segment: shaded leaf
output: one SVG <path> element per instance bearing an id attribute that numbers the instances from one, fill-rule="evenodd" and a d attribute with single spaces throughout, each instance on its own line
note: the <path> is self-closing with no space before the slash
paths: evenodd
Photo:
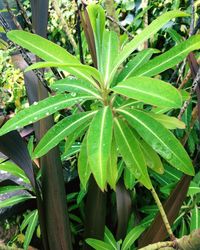
<path id="1" fill-rule="evenodd" d="M 146 164 L 141 150 L 139 144 L 133 134 L 130 128 L 123 121 L 119 119 L 115 119 L 114 128 L 116 142 L 119 148 L 119 150 L 127 167 L 130 171 L 135 177 L 137 179 L 146 187 L 149 189 L 152 185 L 148 175 Z"/>
<path id="2" fill-rule="evenodd" d="M 28 224 L 27 231 L 26 229 L 25 236 L 24 245 L 23 245 L 25 250 L 29 248 L 28 247 L 30 243 L 33 236 L 35 230 L 38 223 L 38 211 L 36 210 L 35 209 L 34 214 L 33 212 L 30 220 Z"/>
<path id="3" fill-rule="evenodd" d="M 18 195 L 14 196 L 10 198 L 3 200 L 1 200 L 0 204 L 0 208 L 9 207 L 7 206 L 12 206 L 25 201 L 31 199 L 36 198 L 34 197 L 33 197 L 25 195 Z"/>
<path id="4" fill-rule="evenodd" d="M 136 110 L 119 110 L 119 113 L 123 115 L 127 120 L 131 126 L 135 129 L 146 142 L 167 161 L 173 166 L 179 170 L 190 175 L 194 175 L 194 169 L 191 161 L 187 153 L 181 144 L 172 133 L 165 128 L 165 127 L 142 111 Z"/>
<path id="5" fill-rule="evenodd" d="M 88 238 L 87 240 L 86 238 L 86 243 L 94 248 L 94 249 L 99 250 L 114 250 L 114 248 L 107 243 L 104 242 L 99 240 Z"/>

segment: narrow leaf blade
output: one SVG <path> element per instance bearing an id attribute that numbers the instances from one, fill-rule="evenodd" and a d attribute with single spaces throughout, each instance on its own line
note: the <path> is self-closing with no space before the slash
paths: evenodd
<path id="1" fill-rule="evenodd" d="M 112 137 L 112 126 L 113 122 L 112 113 L 109 107 L 107 106 L 106 106 L 96 114 L 96 115 L 93 119 L 88 132 L 87 143 L 88 157 L 90 168 L 94 176 L 97 183 L 102 190 L 106 189 L 105 188 L 107 176 L 107 165 L 110 152 Z"/>

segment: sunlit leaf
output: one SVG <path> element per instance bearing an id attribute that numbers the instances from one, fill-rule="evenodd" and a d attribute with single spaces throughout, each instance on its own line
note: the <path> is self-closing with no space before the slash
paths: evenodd
<path id="1" fill-rule="evenodd" d="M 100 110 L 99 110 L 95 117 L 93 119 L 89 128 L 87 140 L 88 159 L 89 161 L 90 168 L 92 172 L 97 183 L 102 190 L 106 189 L 105 188 L 107 176 L 107 168 L 108 160 L 110 153 L 112 137 L 112 127 L 113 121 L 111 109 L 107 106 Z"/>
<path id="2" fill-rule="evenodd" d="M 58 123 L 48 130 L 48 131 L 43 137 L 35 149 L 33 154 L 33 158 L 38 158 L 45 154 L 51 149 L 56 146 L 59 142 L 72 133 L 79 127 L 87 121 L 89 121 L 95 115 L 96 111 L 91 111 L 93 112 L 84 112 L 75 114 L 67 117 L 58 122 Z"/>
<path id="3" fill-rule="evenodd" d="M 87 99 L 91 99 L 91 96 L 75 96 L 75 97 L 70 94 L 60 94 L 58 95 L 49 97 L 43 100 L 38 103 L 35 103 L 29 107 L 17 113 L 12 119 L 8 120 L 5 124 L 0 130 L 0 135 L 6 134 L 7 133 L 12 130 L 14 130 L 35 122 L 56 112 L 57 111 L 73 105 Z"/>
<path id="4" fill-rule="evenodd" d="M 118 93 L 126 96 L 143 102 L 161 107 L 179 108 L 182 104 L 182 98 L 178 90 L 169 84 L 165 82 L 160 80 L 147 77 L 132 77 L 128 79 L 123 81 L 113 88 L 114 91 Z"/>
<path id="5" fill-rule="evenodd" d="M 154 58 L 145 64 L 140 68 L 136 71 L 134 75 L 141 76 L 153 76 L 158 74 L 168 69 L 173 67 L 183 60 L 185 59 L 185 58 L 191 51 L 196 50 L 200 48 L 200 35 L 196 35 L 191 37 L 187 40 L 181 43 L 164 53 Z"/>

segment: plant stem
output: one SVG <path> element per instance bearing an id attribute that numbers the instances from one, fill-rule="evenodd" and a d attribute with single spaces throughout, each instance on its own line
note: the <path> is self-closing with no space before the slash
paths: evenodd
<path id="1" fill-rule="evenodd" d="M 152 186 L 152 189 L 150 190 L 158 208 L 160 212 L 163 222 L 170 237 L 170 238 L 172 241 L 175 240 L 175 237 L 173 233 L 167 217 L 163 207 L 157 194 L 154 188 Z"/>
<path id="2" fill-rule="evenodd" d="M 170 241 L 165 241 L 167 242 L 160 242 L 152 244 L 149 245 L 139 249 L 140 250 L 154 250 L 163 249 L 167 250 L 174 249 L 174 242 Z"/>
<path id="3" fill-rule="evenodd" d="M 112 30 L 116 32 L 118 34 L 120 34 L 120 30 L 118 24 L 117 25 L 118 20 L 115 9 L 115 4 L 114 0 L 105 0 L 105 6 L 108 17 L 109 15 L 112 19 L 112 22 L 110 19 L 109 22 L 110 30 Z"/>

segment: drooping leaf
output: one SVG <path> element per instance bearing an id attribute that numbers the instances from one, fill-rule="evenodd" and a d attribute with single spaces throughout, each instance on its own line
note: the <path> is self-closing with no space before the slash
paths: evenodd
<path id="1" fill-rule="evenodd" d="M 147 188 L 151 188 L 151 182 L 148 175 L 147 168 L 144 158 L 143 154 L 139 145 L 130 128 L 121 120 L 116 118 L 115 121 L 114 125 L 115 139 L 118 147 L 123 159 L 126 164 L 127 167 L 130 171 L 135 177 L 137 179 Z"/>
<path id="2" fill-rule="evenodd" d="M 24 250 L 27 250 L 32 238 L 38 222 L 38 212 L 36 209 L 32 215 L 31 220 L 29 222 L 27 229 L 25 233 L 25 238 L 24 243 L 23 247 L 24 245 Z"/>
<path id="3" fill-rule="evenodd" d="M 0 202 L 0 208 L 9 207 L 7 206 L 12 206 L 25 201 L 31 199 L 35 198 L 35 197 L 24 195 L 18 195 L 14 196 L 10 198 L 4 200 Z"/>
<path id="4" fill-rule="evenodd" d="M 185 129 L 185 123 L 181 121 L 175 117 L 172 117 L 167 115 L 161 114 L 157 114 L 152 112 L 148 112 L 147 114 L 159 122 L 168 129 L 174 129 L 178 128 L 181 129 Z"/>
<path id="5" fill-rule="evenodd" d="M 113 250 L 117 250 L 117 244 L 115 239 L 111 231 L 105 226 L 104 239 L 105 243 L 107 243 L 114 248 L 113 249 Z"/>
<path id="6" fill-rule="evenodd" d="M 27 125 L 35 122 L 56 112 L 57 111 L 73 105 L 84 100 L 89 99 L 92 97 L 90 96 L 76 96 L 74 97 L 70 94 L 60 94 L 58 95 L 49 97 L 43 100 L 38 103 L 35 103 L 29 107 L 21 111 L 15 115 L 12 119 L 8 120 L 5 124 L 0 130 L 0 135 L 6 134 L 7 133 L 12 130 L 20 128 Z"/>
<path id="7" fill-rule="evenodd" d="M 101 99 L 101 97 L 99 93 L 95 88 L 91 86 L 91 84 L 85 81 L 79 79 L 73 78 L 64 78 L 66 79 L 62 79 L 55 82 L 51 85 L 51 89 L 55 90 L 54 91 L 62 92 L 69 91 L 67 92 L 79 93 L 77 94 L 81 93 L 94 96 L 95 97 L 99 99 Z"/>
<path id="8" fill-rule="evenodd" d="M 59 122 L 51 128 L 48 131 L 40 141 L 36 148 L 35 149 L 33 154 L 33 158 L 38 158 L 45 154 L 51 149 L 55 147 L 59 142 L 72 133 L 79 127 L 87 121 L 91 119 L 95 115 L 96 111 L 91 111 L 93 112 L 83 112 L 72 115 L 65 118 Z"/>
<path id="9" fill-rule="evenodd" d="M 191 161 L 187 153 L 181 144 L 171 132 L 167 130 L 164 126 L 142 111 L 136 110 L 119 110 L 119 113 L 123 115 L 129 123 L 140 135 L 148 144 L 152 146 L 153 149 L 157 152 L 173 166 L 183 172 L 189 175 L 194 175 L 194 169 Z"/>
<path id="10" fill-rule="evenodd" d="M 118 54 L 119 50 L 119 39 L 117 33 L 116 33 L 112 31 L 104 31 L 103 37 L 102 50 L 101 56 L 102 68 L 102 74 L 104 78 L 104 85 L 107 86 L 109 85 L 109 77 L 113 67 L 114 60 Z"/>
<path id="11" fill-rule="evenodd" d="M 118 174 L 117 161 L 118 157 L 117 153 L 116 144 L 114 139 L 113 137 L 110 153 L 108 160 L 107 171 L 107 180 L 108 184 L 112 187 L 111 188 L 115 190 L 116 186 L 116 185 Z"/>
<path id="12" fill-rule="evenodd" d="M 154 58 L 147 63 L 145 64 L 134 73 L 134 75 L 140 76 L 144 75 L 145 76 L 153 76 L 158 74 L 168 69 L 173 67 L 183 60 L 191 51 L 196 50 L 200 48 L 200 35 L 196 35 L 191 37 L 187 40 L 179 44 L 161 55 L 158 56 Z"/>
<path id="13" fill-rule="evenodd" d="M 180 11 L 174 10 L 176 11 L 170 11 L 165 13 L 159 17 L 155 20 L 148 26 L 139 34 L 131 41 L 127 44 L 126 45 L 118 56 L 115 61 L 113 70 L 112 71 L 111 76 L 111 80 L 117 69 L 128 57 L 139 45 L 148 39 L 154 34 L 171 19 L 175 18 L 176 17 L 182 17 L 187 16 L 187 14 Z"/>
<path id="14" fill-rule="evenodd" d="M 160 80 L 147 77 L 132 77 L 128 79 L 123 81 L 113 88 L 114 91 L 118 93 L 126 96 L 143 102 L 161 107 L 177 108 L 181 107 L 182 103 L 182 98 L 178 90 L 169 84 L 165 82 Z"/>
<path id="15" fill-rule="evenodd" d="M 88 238 L 87 240 L 86 238 L 86 243 L 91 246 L 96 250 L 114 250 L 114 248 L 107 243 L 103 242 L 103 241 L 90 238 Z"/>
<path id="16" fill-rule="evenodd" d="M 180 238 L 188 234 L 188 230 L 186 221 L 183 217 L 181 221 L 181 226 L 179 232 L 179 238 Z"/>
<path id="17" fill-rule="evenodd" d="M 100 110 L 98 112 L 93 119 L 89 128 L 87 140 L 88 159 L 89 161 L 90 168 L 99 187 L 103 190 L 105 189 L 107 173 L 107 168 L 108 160 L 110 153 L 112 137 L 112 127 L 113 121 L 111 109 L 107 106 Z"/>
<path id="18" fill-rule="evenodd" d="M 17 166 L 17 165 L 12 162 L 8 161 L 0 162 L 0 169 L 1 171 L 5 171 L 17 177 L 22 179 L 25 183 L 30 183 L 29 179 L 27 177 L 22 169 Z M 1 160 L 3 161 L 3 160 L 4 159 L 0 159 Z"/>
<path id="19" fill-rule="evenodd" d="M 33 187 L 35 187 L 35 182 L 33 170 L 32 162 L 25 142 L 18 132 L 19 131 L 12 131 L 7 134 L 0 137 L 0 152 L 1 152 L 8 157 L 19 166 L 22 170 L 18 169 L 16 169 L 12 164 L 10 167 L 10 171 L 12 170 L 14 175 L 18 173 L 20 173 L 21 176 L 25 182 L 29 182 L 29 180 Z M 15 145 L 14 147 L 11 145 Z M 11 163 L 7 163 L 5 164 L 9 164 Z M 0 166 L 4 166 L 2 165 L 0 165 Z"/>
<path id="20" fill-rule="evenodd" d="M 139 237 L 144 231 L 146 228 L 143 226 L 137 225 L 139 226 L 134 227 L 128 234 L 124 240 L 123 244 L 122 245 L 122 250 L 128 250 Z"/>
<path id="21" fill-rule="evenodd" d="M 86 134 L 81 145 L 81 148 L 78 160 L 78 172 L 81 184 L 82 184 L 84 189 L 86 190 L 87 185 L 89 178 L 91 174 L 91 170 L 90 169 L 88 160 L 87 145 L 87 136 Z"/>
<path id="22" fill-rule="evenodd" d="M 135 57 L 128 62 L 125 66 L 123 70 L 122 70 L 117 78 L 116 82 L 120 82 L 126 79 L 127 79 L 132 76 L 135 71 L 150 59 L 153 53 L 158 53 L 159 51 L 155 49 L 150 49 L 152 48 L 144 50 L 143 50 L 137 53 Z"/>
<path id="23" fill-rule="evenodd" d="M 36 211 L 37 210 L 34 210 L 30 212 L 26 215 L 25 216 L 25 217 L 20 226 L 20 231 L 23 231 L 27 226 L 34 215 Z"/>
<path id="24" fill-rule="evenodd" d="M 11 192 L 22 190 L 27 189 L 25 187 L 21 186 L 2 186 L 4 187 L 0 187 L 0 195 Z"/>

